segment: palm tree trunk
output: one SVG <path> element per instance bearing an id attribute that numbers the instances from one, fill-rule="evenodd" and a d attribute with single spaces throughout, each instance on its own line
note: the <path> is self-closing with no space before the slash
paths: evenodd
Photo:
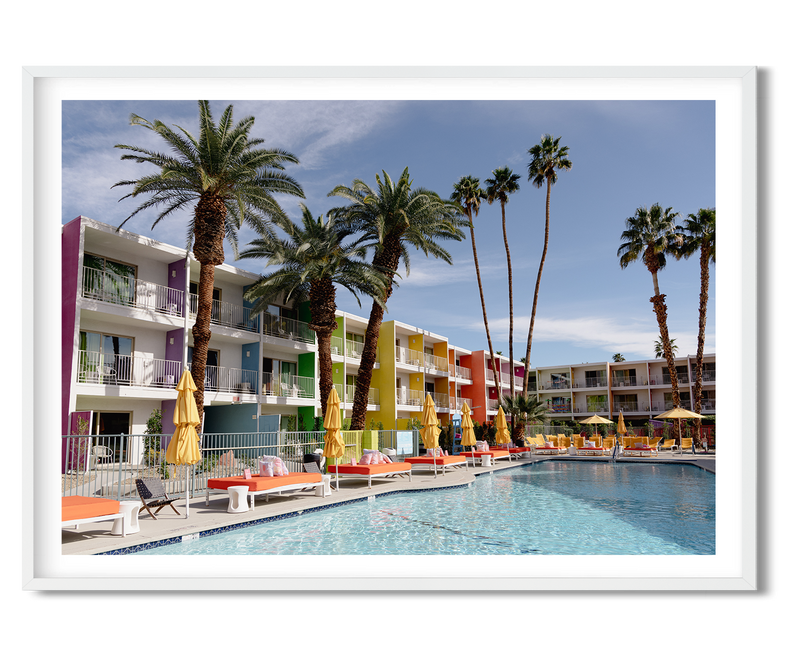
<path id="1" fill-rule="evenodd" d="M 509 352 L 511 385 L 511 394 L 514 395 L 513 334 L 513 290 L 511 257 L 508 242 L 506 228 L 505 203 L 501 201 L 502 222 L 504 242 L 507 258 L 508 277 L 509 285 Z M 511 424 L 512 434 L 514 433 L 515 423 L 515 419 L 513 415 L 511 417 Z"/>
<path id="2" fill-rule="evenodd" d="M 194 240 L 193 253 L 201 265 L 198 287 L 198 303 L 196 321 L 192 328 L 193 342 L 193 351 L 191 371 L 197 390 L 194 395 L 199 417 L 202 423 L 203 413 L 205 372 L 211 333 L 210 327 L 212 312 L 215 266 L 224 263 L 224 245 L 226 209 L 222 199 L 212 194 L 202 194 L 195 209 Z"/>
<path id="3" fill-rule="evenodd" d="M 526 369 L 529 368 L 530 357 L 533 333 L 541 279 L 549 242 L 549 223 L 550 205 L 551 183 L 549 177 L 547 181 L 546 202 L 546 210 L 545 233 L 544 244 L 534 292 L 534 296 L 528 335 L 525 359 L 526 363 Z M 523 397 L 527 398 L 528 394 L 528 377 L 527 370 L 523 382 Z"/>
<path id="4" fill-rule="evenodd" d="M 377 350 L 384 310 L 377 302 L 373 303 L 364 339 L 364 344 L 358 373 L 355 386 L 351 422 L 351 430 L 363 430 L 365 425 L 367 407 L 373 369 L 375 363 Z M 389 236 L 385 239 L 383 247 L 373 256 L 373 265 L 379 270 L 397 271 L 401 255 L 400 238 Z M 392 286 L 389 282 L 384 300 L 384 306 L 392 294 Z"/>
<path id="5" fill-rule="evenodd" d="M 490 354 L 491 367 L 493 372 L 498 404 L 501 402 L 502 398 L 500 387 L 499 376 L 495 364 L 495 360 L 486 311 L 481 279 L 475 238 L 471 212 L 468 212 L 468 217 L 470 224 L 470 229 L 473 253 L 480 298 L 481 302 L 484 322 Z M 487 413 L 489 408 L 487 405 Z"/>
<path id="6" fill-rule="evenodd" d="M 664 300 L 665 294 L 654 295 L 650 300 L 653 304 L 660 330 L 663 343 L 668 344 L 664 349 L 664 354 L 670 375 L 672 390 L 673 407 L 680 407 L 680 396 L 678 388 L 678 382 L 672 349 L 669 345 L 670 343 L 667 322 L 667 307 Z"/>
<path id="7" fill-rule="evenodd" d="M 701 269 L 701 284 L 699 318 L 698 343 L 697 351 L 694 392 L 695 404 L 694 411 L 700 414 L 702 407 L 701 399 L 703 383 L 702 377 L 703 373 L 704 343 L 708 298 L 709 276 L 709 261 L 710 257 L 708 245 L 704 244 L 701 247 L 700 259 Z M 694 439 L 696 445 L 700 443 L 700 433 L 701 419 L 694 419 Z"/>
<path id="8" fill-rule="evenodd" d="M 311 312 L 311 328 L 317 334 L 319 367 L 319 389 L 321 406 L 324 413 L 333 384 L 332 376 L 331 341 L 332 332 L 337 326 L 335 315 L 336 306 L 335 295 L 335 288 L 330 279 L 312 280 L 309 296 Z"/>

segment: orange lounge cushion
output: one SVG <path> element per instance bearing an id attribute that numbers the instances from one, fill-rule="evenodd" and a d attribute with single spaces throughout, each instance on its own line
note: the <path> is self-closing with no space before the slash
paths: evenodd
<path id="1" fill-rule="evenodd" d="M 365 475 L 374 475 L 391 472 L 405 472 L 411 470 L 411 464 L 405 463 L 390 463 L 392 464 L 350 465 L 333 465 L 328 467 L 329 471 L 335 473 Z"/>
<path id="2" fill-rule="evenodd" d="M 492 457 L 500 457 L 509 455 L 509 450 L 491 450 L 488 451 L 465 452 L 464 455 L 471 457 L 480 457 L 484 455 L 488 455 Z"/>
<path id="3" fill-rule="evenodd" d="M 275 476 L 271 477 L 255 475 L 246 480 L 243 476 L 237 476 L 222 478 L 213 478 L 208 480 L 207 487 L 213 489 L 227 489 L 232 486 L 247 486 L 249 492 L 263 491 L 279 487 L 295 484 L 306 483 L 311 484 L 321 482 L 322 478 L 320 473 L 291 472 L 286 476 Z"/>
<path id="4" fill-rule="evenodd" d="M 68 497 L 62 497 L 62 522 L 77 520 L 115 514 L 119 513 L 120 502 L 112 499 L 77 496 L 70 496 Z"/>
<path id="5" fill-rule="evenodd" d="M 536 450 L 559 450 L 559 447 L 555 446 L 535 446 Z"/>
<path id="6" fill-rule="evenodd" d="M 656 450 L 655 448 L 647 447 L 643 448 L 625 448 L 623 452 L 626 451 L 644 452 L 651 451 L 651 452 Z"/>
<path id="7" fill-rule="evenodd" d="M 460 463 L 466 463 L 466 456 L 445 456 L 443 457 L 435 457 L 435 465 L 442 465 Z M 404 459 L 405 463 L 416 464 L 434 464 L 434 457 L 418 456 L 420 457 L 412 457 Z"/>
<path id="8" fill-rule="evenodd" d="M 530 447 L 513 447 L 515 448 L 510 448 L 509 451 L 511 453 L 515 453 L 528 452 L 531 450 Z"/>

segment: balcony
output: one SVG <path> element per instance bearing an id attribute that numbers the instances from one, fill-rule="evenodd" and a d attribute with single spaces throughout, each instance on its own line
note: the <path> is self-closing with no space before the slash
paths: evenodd
<path id="1" fill-rule="evenodd" d="M 461 380 L 472 381 L 471 369 L 459 366 L 453 365 L 449 365 L 449 372 L 450 376 Z"/>
<path id="2" fill-rule="evenodd" d="M 650 411 L 650 407 L 642 403 L 627 401 L 613 402 L 613 412 L 646 412 Z"/>
<path id="3" fill-rule="evenodd" d="M 350 385 L 334 384 L 335 387 L 342 403 L 351 405 L 353 403 L 355 395 L 355 385 Z M 369 388 L 367 406 L 372 406 L 379 407 L 379 390 L 376 388 Z"/>
<path id="4" fill-rule="evenodd" d="M 397 404 L 402 405 L 418 407 L 422 407 L 424 402 L 424 393 L 419 390 L 401 389 L 396 389 L 396 400 Z"/>
<path id="5" fill-rule="evenodd" d="M 165 315 L 178 316 L 182 315 L 184 291 L 129 277 L 125 277 L 106 271 L 102 271 L 87 267 L 83 267 L 81 290 L 82 297 L 91 300 L 95 300 L 112 304 L 157 312 Z"/>
<path id="6" fill-rule="evenodd" d="M 569 389 L 571 388 L 571 384 L 569 380 L 563 379 L 565 380 L 558 380 L 542 381 L 540 386 L 540 390 L 548 390 Z"/>
<path id="7" fill-rule="evenodd" d="M 591 403 L 584 406 L 575 405 L 573 409 L 573 413 L 580 414 L 586 413 L 591 414 L 608 414 L 608 405 L 600 403 Z"/>
<path id="8" fill-rule="evenodd" d="M 398 346 L 396 346 L 396 361 L 397 363 L 415 367 L 422 367 L 424 362 L 422 352 Z"/>
<path id="9" fill-rule="evenodd" d="M 572 413 L 572 407 L 570 401 L 565 403 L 547 403 L 547 412 L 550 413 L 557 414 Z"/>
<path id="10" fill-rule="evenodd" d="M 607 387 L 607 378 L 602 377 L 600 378 L 587 378 L 582 381 L 577 379 L 573 384 L 573 388 L 602 388 Z"/>
<path id="11" fill-rule="evenodd" d="M 472 410 L 472 400 L 461 396 L 455 397 L 450 397 L 450 409 L 460 411 L 466 401 L 468 407 Z"/>
<path id="12" fill-rule="evenodd" d="M 650 378 L 650 385 L 671 385 L 671 379 L 669 374 L 664 375 L 656 375 Z M 678 383 L 684 385 L 689 384 L 689 379 L 688 374 L 677 374 Z"/>
<path id="13" fill-rule="evenodd" d="M 448 394 L 444 393 L 431 393 L 434 404 L 437 411 L 449 411 L 450 407 L 450 398 Z"/>
<path id="14" fill-rule="evenodd" d="M 130 356 L 105 354 L 91 351 L 79 351 L 77 382 L 82 383 L 151 388 L 174 389 L 183 372 L 183 364 L 179 361 L 158 359 L 137 355 Z M 243 369 L 212 366 L 206 366 L 204 390 L 237 393 L 256 393 L 257 381 L 257 372 Z"/>
<path id="15" fill-rule="evenodd" d="M 614 376 L 612 379 L 612 387 L 623 387 L 648 386 L 648 378 L 645 376 Z M 669 376 L 666 377 L 669 381 Z"/>
<path id="16" fill-rule="evenodd" d="M 251 315 L 250 309 L 241 305 L 237 305 L 217 300 L 212 300 L 211 324 L 257 333 L 259 323 L 257 317 Z M 196 319 L 198 307 L 198 298 L 197 294 L 190 294 L 190 301 L 189 314 L 191 318 Z"/>
<path id="17" fill-rule="evenodd" d="M 286 374 L 275 376 L 271 373 L 265 372 L 262 375 L 262 395 L 276 397 L 294 398 L 311 399 L 315 399 L 315 378 L 311 377 L 295 376 Z"/>
<path id="18" fill-rule="evenodd" d="M 276 337 L 302 343 L 312 344 L 316 344 L 316 334 L 307 323 L 294 319 L 289 318 L 277 317 L 267 313 L 263 314 L 264 322 L 263 334 L 267 336 Z"/>
<path id="19" fill-rule="evenodd" d="M 510 374 L 498 370 L 498 374 L 500 377 L 500 381 L 501 385 L 510 387 L 511 383 L 511 378 Z M 494 384 L 495 380 L 495 377 L 491 367 L 486 367 L 486 378 L 487 384 Z"/>
<path id="20" fill-rule="evenodd" d="M 425 371 L 433 374 L 445 376 L 449 375 L 449 364 L 447 359 L 442 357 L 441 357 L 426 353 L 423 355 Z"/>

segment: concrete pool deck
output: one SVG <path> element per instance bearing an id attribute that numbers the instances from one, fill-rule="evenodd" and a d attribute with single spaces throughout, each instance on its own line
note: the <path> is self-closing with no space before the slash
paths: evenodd
<path id="1" fill-rule="evenodd" d="M 190 538 L 205 531 L 226 529 L 251 522 L 295 512 L 313 511 L 322 508 L 398 491 L 417 491 L 466 485 L 474 481 L 477 476 L 548 460 L 565 461 L 608 461 L 610 457 L 561 456 L 535 456 L 510 462 L 497 461 L 490 467 L 451 468 L 445 473 L 414 469 L 410 483 L 407 477 L 379 479 L 373 480 L 371 490 L 364 480 L 340 478 L 338 492 L 333 481 L 331 495 L 324 498 L 315 496 L 312 490 L 282 496 L 270 495 L 267 503 L 262 497 L 258 497 L 253 511 L 235 514 L 227 514 L 228 494 L 212 494 L 207 508 L 204 496 L 191 499 L 189 517 L 184 517 L 185 497 L 176 502 L 180 516 L 167 507 L 160 512 L 156 521 L 145 512 L 139 515 L 140 532 L 123 537 L 110 534 L 111 522 L 84 524 L 77 529 L 62 529 L 62 555 L 93 555 L 170 539 Z M 620 458 L 618 462 L 674 464 L 692 464 L 715 474 L 715 454 L 675 455 L 661 452 L 658 457 L 638 457 Z"/>

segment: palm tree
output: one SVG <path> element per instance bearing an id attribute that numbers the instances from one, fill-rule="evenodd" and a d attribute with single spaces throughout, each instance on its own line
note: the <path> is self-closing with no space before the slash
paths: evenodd
<path id="1" fill-rule="evenodd" d="M 366 246 L 373 251 L 373 267 L 391 278 L 396 274 L 401 260 L 405 265 L 406 273 L 410 273 L 410 259 L 409 246 L 452 264 L 451 256 L 438 242 L 444 240 L 460 240 L 465 236 L 459 228 L 467 224 L 460 216 L 460 207 L 443 199 L 433 192 L 424 188 L 411 189 L 413 182 L 406 167 L 396 184 L 384 170 L 382 178 L 376 174 L 377 189 L 373 189 L 361 180 L 355 179 L 351 186 L 338 185 L 327 195 L 342 197 L 349 201 L 349 205 L 332 210 L 337 216 L 341 215 L 345 225 L 360 236 L 357 243 Z M 373 302 L 365 337 L 354 397 L 351 424 L 352 430 L 364 430 L 368 397 L 380 329 L 386 304 L 392 292 L 392 285 L 387 283 L 383 303 Z"/>
<path id="2" fill-rule="evenodd" d="M 454 185 L 454 189 L 450 199 L 459 204 L 469 223 L 476 274 L 490 356 L 491 368 L 493 372 L 498 404 L 501 398 L 500 379 L 495 362 L 495 352 L 492 344 L 481 279 L 474 229 L 473 217 L 477 217 L 481 201 L 487 197 L 485 191 L 481 188 L 479 180 L 473 176 L 464 176 Z"/>
<path id="3" fill-rule="evenodd" d="M 122 155 L 121 159 L 156 165 L 159 171 L 136 180 L 121 181 L 112 186 L 132 186 L 133 190 L 122 198 L 149 196 L 119 227 L 143 210 L 162 207 L 152 227 L 174 212 L 194 205 L 193 217 L 189 224 L 188 243 L 201 266 L 198 288 L 197 319 L 192 329 L 193 339 L 192 377 L 197 387 L 195 398 L 199 415 L 203 415 L 204 386 L 213 298 L 214 267 L 225 262 L 224 241 L 226 236 L 235 254 L 238 249 L 236 233 L 244 224 L 262 232 L 270 229 L 264 218 L 273 220 L 285 215 L 272 194 L 283 193 L 304 198 L 302 188 L 295 180 L 283 173 L 285 163 L 299 163 L 297 157 L 283 150 L 257 148 L 264 140 L 250 137 L 255 118 L 247 117 L 234 124 L 232 104 L 223 111 L 219 123 L 215 124 L 207 101 L 199 101 L 199 137 L 178 126 L 176 132 L 158 120 L 151 122 L 132 113 L 130 124 L 142 126 L 156 133 L 166 142 L 173 154 L 169 155 L 129 145 L 119 144 L 114 146 L 134 153 Z"/>
<path id="4" fill-rule="evenodd" d="M 624 356 L 620 353 L 617 353 L 613 355 L 613 361 L 616 362 L 621 362 L 626 361 Z"/>
<path id="5" fill-rule="evenodd" d="M 690 214 L 677 229 L 683 236 L 683 243 L 679 253 L 679 257 L 686 258 L 700 251 L 700 276 L 701 280 L 699 318 L 698 345 L 697 351 L 694 393 L 695 404 L 694 411 L 699 414 L 702 408 L 701 399 L 702 389 L 704 345 L 709 282 L 709 263 L 716 263 L 715 232 L 715 208 L 701 209 L 695 214 Z M 701 419 L 695 419 L 695 439 L 699 442 L 699 430 Z"/>
<path id="6" fill-rule="evenodd" d="M 333 384 L 331 352 L 331 336 L 336 327 L 336 284 L 353 293 L 360 307 L 359 294 L 363 294 L 382 304 L 388 278 L 363 261 L 367 248 L 344 244 L 344 240 L 352 233 L 338 224 L 334 216 L 315 218 L 305 205 L 301 203 L 302 223 L 298 226 L 287 218 L 275 221 L 289 238 L 280 240 L 270 233 L 262 234 L 260 238 L 250 242 L 249 248 L 238 255 L 240 259 L 266 259 L 265 266 L 275 266 L 280 268 L 264 275 L 244 293 L 245 300 L 255 301 L 250 313 L 260 314 L 278 297 L 290 304 L 310 300 L 311 328 L 317 335 L 319 366 L 319 387 L 321 404 L 324 409 Z"/>
<path id="7" fill-rule="evenodd" d="M 512 417 L 515 421 L 512 438 L 515 442 L 521 439 L 528 422 L 543 422 L 547 414 L 547 408 L 546 404 L 534 396 L 514 395 L 504 394 L 501 401 L 501 405 L 506 416 Z"/>
<path id="8" fill-rule="evenodd" d="M 512 264 L 506 229 L 506 216 L 505 207 L 508 201 L 508 195 L 517 192 L 520 188 L 518 182 L 520 176 L 513 173 L 509 167 L 496 168 L 492 173 L 493 177 L 485 180 L 487 203 L 492 204 L 496 201 L 500 201 L 501 209 L 503 235 L 507 259 L 509 294 L 509 359 L 513 368 L 513 297 Z"/>
<path id="9" fill-rule="evenodd" d="M 654 341 L 654 353 L 656 358 L 665 358 L 665 351 L 661 337 L 660 339 Z M 670 342 L 669 346 L 673 356 L 678 353 L 678 348 L 676 344 L 676 339 L 672 338 Z"/>
<path id="10" fill-rule="evenodd" d="M 528 150 L 532 158 L 528 167 L 528 180 L 532 182 L 535 187 L 540 188 L 546 181 L 546 210 L 544 243 L 541 260 L 536 282 L 527 342 L 526 361 L 530 358 L 531 347 L 541 278 L 548 247 L 549 236 L 551 188 L 558 180 L 557 174 L 559 170 L 571 170 L 572 162 L 567 158 L 569 147 L 560 145 L 560 137 L 556 138 L 546 133 L 541 139 L 540 143 Z M 522 394 L 527 396 L 528 390 L 528 377 L 525 375 Z"/>
<path id="11" fill-rule="evenodd" d="M 651 299 L 660 329 L 662 344 L 671 344 L 667 324 L 667 308 L 665 302 L 665 294 L 661 294 L 658 284 L 658 271 L 666 266 L 666 255 L 676 253 L 679 241 L 676 237 L 674 219 L 680 216 L 670 208 L 664 209 L 657 203 L 649 207 L 639 207 L 634 216 L 626 219 L 626 227 L 621 236 L 622 244 L 617 251 L 622 269 L 641 258 L 645 266 L 652 276 L 654 294 Z M 672 385 L 673 407 L 680 407 L 680 398 L 672 348 L 663 348 L 670 375 Z"/>

